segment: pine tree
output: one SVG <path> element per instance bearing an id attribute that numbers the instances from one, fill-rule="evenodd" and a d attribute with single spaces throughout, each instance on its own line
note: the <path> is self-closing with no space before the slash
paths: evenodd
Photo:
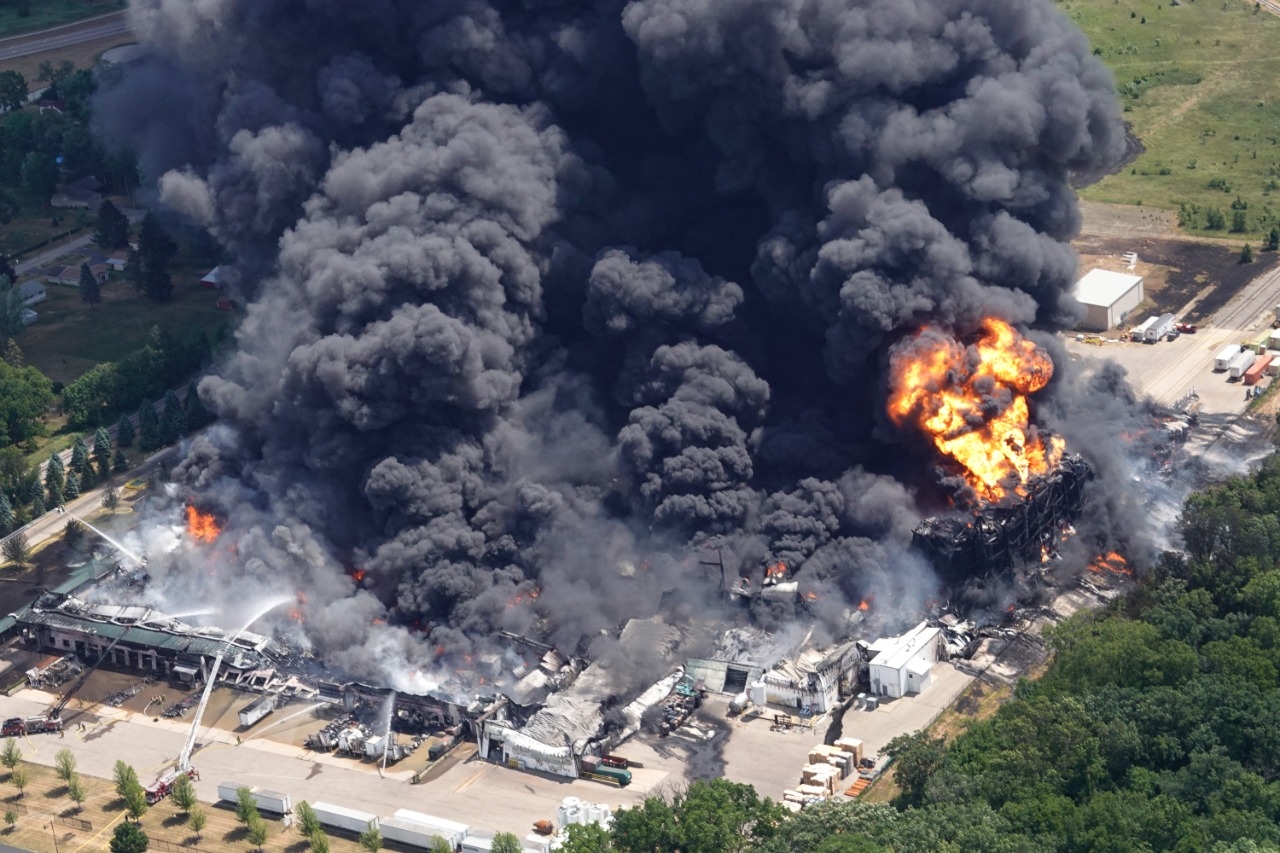
<path id="1" fill-rule="evenodd" d="M 160 420 L 159 433 L 161 445 L 167 445 L 172 443 L 185 433 L 186 425 L 185 415 L 175 393 L 171 389 L 166 394 L 163 400 L 163 408 Z"/>
<path id="2" fill-rule="evenodd" d="M 12 505 L 3 490 L 0 490 L 0 535 L 6 534 L 16 526 L 16 518 Z"/>
<path id="3" fill-rule="evenodd" d="M 133 446 L 135 436 L 135 430 L 131 417 L 126 414 L 122 414 L 116 425 L 117 433 L 116 439 L 118 447 L 125 448 Z"/>
<path id="4" fill-rule="evenodd" d="M 81 300 L 92 307 L 100 303 L 102 299 L 100 287 L 87 262 L 80 265 L 79 292 Z"/>
<path id="5" fill-rule="evenodd" d="M 139 434 L 138 438 L 139 448 L 144 452 L 150 452 L 161 446 L 158 420 L 153 403 L 145 398 L 140 405 L 138 412 Z"/>
<path id="6" fill-rule="evenodd" d="M 66 476 L 63 493 L 65 500 L 71 500 L 77 498 L 80 494 L 80 481 L 79 476 L 75 470 L 70 470 Z"/>
<path id="7" fill-rule="evenodd" d="M 197 384 L 193 382 L 188 386 L 185 398 L 185 411 L 188 428 L 193 431 L 201 428 L 214 420 L 214 416 L 205 405 L 198 392 Z"/>
<path id="8" fill-rule="evenodd" d="M 46 505 L 42 490 L 36 490 L 31 501 L 31 516 L 33 520 L 38 518 L 46 512 Z"/>
<path id="9" fill-rule="evenodd" d="M 54 453 L 50 458 L 46 467 L 46 472 L 44 482 L 49 505 L 56 506 L 63 504 L 65 483 L 65 471 L 64 464 L 58 454 Z"/>
<path id="10" fill-rule="evenodd" d="M 110 472 L 111 453 L 112 449 L 109 433 L 105 427 L 99 427 L 95 432 L 92 453 L 100 479 L 106 479 Z"/>
<path id="11" fill-rule="evenodd" d="M 78 436 L 73 444 L 70 469 L 79 475 L 82 482 L 87 482 L 86 475 L 91 473 L 88 448 L 82 436 Z"/>
<path id="12" fill-rule="evenodd" d="M 117 448 L 113 457 L 113 470 L 117 473 L 122 473 L 128 469 L 128 461 L 122 449 Z"/>

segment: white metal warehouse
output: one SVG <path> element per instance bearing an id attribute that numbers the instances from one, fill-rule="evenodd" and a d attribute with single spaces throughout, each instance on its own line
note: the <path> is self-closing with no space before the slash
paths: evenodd
<path id="1" fill-rule="evenodd" d="M 932 666 L 939 660 L 943 642 L 941 629 L 922 622 L 913 629 L 900 637 L 882 638 L 869 645 L 868 650 L 877 654 L 870 660 L 869 671 L 871 694 L 899 698 L 910 693 L 921 693 L 930 683 Z"/>
<path id="2" fill-rule="evenodd" d="M 1123 322 L 1127 314 L 1139 305 L 1144 299 L 1143 277 L 1100 269 L 1094 269 L 1081 278 L 1073 288 L 1072 294 L 1087 310 L 1078 328 L 1097 331 L 1113 328 Z"/>

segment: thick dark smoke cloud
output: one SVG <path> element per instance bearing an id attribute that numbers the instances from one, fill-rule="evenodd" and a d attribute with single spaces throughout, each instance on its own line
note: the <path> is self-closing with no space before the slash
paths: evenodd
<path id="1" fill-rule="evenodd" d="M 389 667 L 476 648 L 497 627 L 544 632 L 564 647 L 659 608 L 661 599 L 704 619 L 715 612 L 718 572 L 699 566 L 697 546 L 720 547 L 732 576 L 780 559 L 793 566 L 828 622 L 867 594 L 908 607 L 929 593 L 927 574 L 904 547 L 937 463 L 897 436 L 883 415 L 885 352 L 902 333 L 930 321 L 967 333 L 986 315 L 1050 329 L 1073 317 L 1071 237 L 1079 224 L 1068 173 L 1103 168 L 1122 156 L 1123 132 L 1108 75 L 1080 33 L 1045 0 L 637 0 L 633 2 L 346 0 L 133 0 L 130 20 L 154 54 L 100 99 L 102 129 L 139 151 L 166 204 L 206 226 L 234 253 L 247 309 L 234 352 L 200 390 L 222 425 L 198 442 L 177 474 L 227 515 L 239 568 L 287 590 L 310 584 L 307 618 L 313 639 L 350 666 Z M 1058 413 L 1089 418 L 1062 388 Z M 358 595 L 342 573 L 368 571 Z"/>

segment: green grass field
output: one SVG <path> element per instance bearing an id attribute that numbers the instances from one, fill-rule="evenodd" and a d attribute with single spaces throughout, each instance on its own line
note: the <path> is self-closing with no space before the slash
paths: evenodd
<path id="1" fill-rule="evenodd" d="M 231 312 L 216 308 L 217 293 L 199 286 L 198 279 L 207 269 L 176 265 L 172 270 L 174 289 L 172 301 L 164 304 L 153 303 L 141 296 L 129 282 L 116 280 L 102 287 L 102 303 L 92 308 L 82 302 L 76 287 L 47 284 L 48 299 L 35 307 L 40 319 L 17 337 L 27 361 L 55 381 L 69 383 L 100 362 L 120 359 L 143 345 L 151 328 L 158 325 L 182 336 L 197 328 L 212 338 L 232 320 Z"/>
<path id="2" fill-rule="evenodd" d="M 23 5 L 18 2 L 7 2 L 0 6 L 0 38 L 37 30 L 123 9 L 126 4 L 121 0 L 29 0 L 25 17 L 19 14 Z"/>
<path id="3" fill-rule="evenodd" d="M 1154 206 L 1177 211 L 1184 205 L 1197 207 L 1182 225 L 1189 232 L 1226 235 L 1232 227 L 1235 200 L 1247 205 L 1247 236 L 1257 238 L 1280 221 L 1280 91 L 1275 91 L 1280 72 L 1280 19 L 1245 0 L 1183 0 L 1175 7 L 1167 0 L 1059 0 L 1058 7 L 1080 26 L 1115 76 L 1125 115 L 1147 151 L 1119 172 L 1084 190 L 1080 195 L 1094 201 Z M 1225 229 L 1206 230 L 1208 207 L 1224 213 Z"/>

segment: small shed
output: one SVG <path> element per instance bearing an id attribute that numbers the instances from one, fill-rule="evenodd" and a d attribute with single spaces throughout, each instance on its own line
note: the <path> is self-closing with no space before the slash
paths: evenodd
<path id="1" fill-rule="evenodd" d="M 1085 316 L 1078 325 L 1081 330 L 1104 331 L 1120 324 L 1132 310 L 1144 300 L 1143 277 L 1099 269 L 1094 269 L 1078 280 L 1072 291 L 1073 297 L 1085 307 Z"/>

